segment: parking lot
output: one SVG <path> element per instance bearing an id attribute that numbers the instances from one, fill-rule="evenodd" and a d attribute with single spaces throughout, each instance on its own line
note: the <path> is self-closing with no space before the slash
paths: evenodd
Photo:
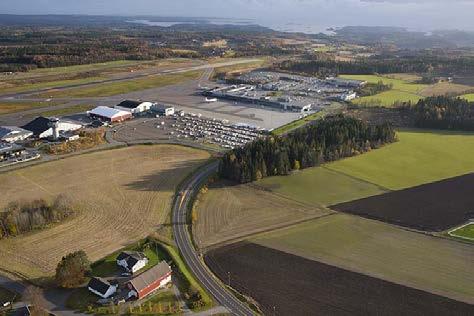
<path id="1" fill-rule="evenodd" d="M 141 118 L 127 122 L 113 128 L 114 140 L 127 143 L 134 142 L 175 141 L 190 141 L 203 144 L 216 146 L 221 148 L 230 149 L 241 146 L 258 138 L 264 135 L 265 131 L 246 124 L 234 124 L 228 121 L 215 118 L 206 118 L 198 114 L 187 113 L 181 116 L 177 114 L 173 116 L 154 118 L 156 117 Z"/>

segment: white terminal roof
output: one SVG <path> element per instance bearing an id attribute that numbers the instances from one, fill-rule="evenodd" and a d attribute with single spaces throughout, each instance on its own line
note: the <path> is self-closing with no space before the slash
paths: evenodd
<path id="1" fill-rule="evenodd" d="M 119 117 L 129 115 L 132 113 L 130 112 L 116 109 L 104 106 L 100 106 L 88 112 L 90 114 L 97 115 L 102 117 L 111 118 Z"/>

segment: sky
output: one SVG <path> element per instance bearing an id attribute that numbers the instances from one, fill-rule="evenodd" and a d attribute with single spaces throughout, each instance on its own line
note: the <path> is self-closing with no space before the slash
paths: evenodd
<path id="1" fill-rule="evenodd" d="M 401 26 L 424 31 L 442 29 L 474 30 L 474 20 L 472 16 L 474 9 L 474 0 L 0 0 L 0 13 L 23 14 L 81 14 L 104 15 L 140 15 L 206 17 L 249 18 L 262 25 L 283 28 L 303 28 L 308 26 L 333 27 L 351 25 L 380 26 Z"/>

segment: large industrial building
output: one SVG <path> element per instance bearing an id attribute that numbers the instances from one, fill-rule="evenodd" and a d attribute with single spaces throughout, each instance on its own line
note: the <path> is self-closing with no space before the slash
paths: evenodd
<path id="1" fill-rule="evenodd" d="M 55 136 L 57 138 L 59 135 L 59 133 L 70 132 L 75 131 L 82 128 L 83 126 L 82 124 L 71 121 L 61 120 L 54 118 L 39 117 L 21 127 L 24 129 L 32 132 L 34 136 L 41 139 Z"/>
<path id="2" fill-rule="evenodd" d="M 119 104 L 114 107 L 114 108 L 119 110 L 131 112 L 133 114 L 137 114 L 149 111 L 152 107 L 154 105 L 152 102 L 134 101 L 129 100 L 125 100 Z"/>
<path id="3" fill-rule="evenodd" d="M 126 111 L 112 108 L 104 106 L 99 106 L 90 111 L 87 112 L 90 117 L 96 119 L 98 119 L 102 121 L 113 123 L 118 122 L 122 122 L 126 120 L 128 120 L 132 118 L 132 114 L 130 111 Z"/>
<path id="4" fill-rule="evenodd" d="M 10 143 L 19 142 L 17 141 L 22 141 L 33 135 L 33 132 L 14 126 L 2 126 L 4 127 L 0 127 L 0 141 Z"/>

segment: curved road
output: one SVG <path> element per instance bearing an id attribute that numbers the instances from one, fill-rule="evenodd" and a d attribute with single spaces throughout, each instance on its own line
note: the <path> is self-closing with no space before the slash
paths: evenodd
<path id="1" fill-rule="evenodd" d="M 191 179 L 187 180 L 182 189 L 180 198 L 177 198 L 173 207 L 173 226 L 174 238 L 184 260 L 192 272 L 198 280 L 204 287 L 214 298 L 219 303 L 230 311 L 233 315 L 246 316 L 254 315 L 254 313 L 250 308 L 240 301 L 213 275 L 200 258 L 195 249 L 188 230 L 187 217 L 188 206 L 191 201 L 194 191 L 199 189 L 200 184 L 209 176 L 217 171 L 218 163 L 215 162 L 208 165 L 203 169 L 199 170 Z"/>

